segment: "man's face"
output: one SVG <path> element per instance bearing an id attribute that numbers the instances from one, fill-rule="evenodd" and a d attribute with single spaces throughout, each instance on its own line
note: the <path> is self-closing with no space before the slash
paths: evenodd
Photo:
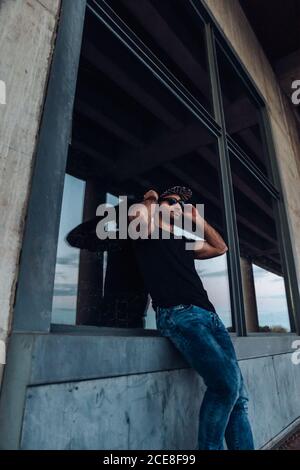
<path id="1" fill-rule="evenodd" d="M 179 203 L 175 203 L 175 200 L 178 201 L 182 200 L 178 194 L 171 194 L 167 196 L 164 196 L 160 203 L 161 211 L 162 209 L 162 214 L 166 216 L 167 220 L 177 219 L 177 218 L 181 217 L 183 211 L 181 206 Z"/>

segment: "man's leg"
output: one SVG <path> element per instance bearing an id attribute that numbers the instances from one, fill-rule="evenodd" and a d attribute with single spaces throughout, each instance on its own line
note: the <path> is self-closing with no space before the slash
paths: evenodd
<path id="1" fill-rule="evenodd" d="M 241 371 L 239 367 L 232 341 L 227 330 L 219 318 L 216 321 L 217 325 L 216 332 L 216 340 L 219 342 L 230 359 L 236 362 L 241 378 L 241 383 L 239 392 L 239 396 L 233 408 L 226 428 L 225 435 L 226 442 L 228 449 L 233 450 L 250 450 L 254 449 L 253 437 L 251 428 L 248 417 L 248 403 L 249 399 L 248 394 Z"/>
<path id="2" fill-rule="evenodd" d="M 248 417 L 248 403 L 249 399 L 248 394 L 240 368 L 237 359 L 233 344 L 229 334 L 223 323 L 217 314 L 215 316 L 215 338 L 221 346 L 229 361 L 233 361 L 238 369 L 241 378 L 240 383 L 239 395 L 230 415 L 225 434 L 227 448 L 231 450 L 250 450 L 254 449 L 253 437 L 251 428 Z"/>
<path id="3" fill-rule="evenodd" d="M 217 327 L 215 317 L 213 313 L 195 306 L 181 310 L 163 309 L 159 324 L 159 328 L 163 335 L 168 337 L 182 353 L 188 362 L 202 377 L 207 387 L 199 415 L 199 424 L 198 443 L 199 449 L 222 449 L 224 436 L 230 415 L 238 398 L 241 384 L 241 376 L 239 368 L 234 360 L 230 359 L 215 337 Z"/>
<path id="4" fill-rule="evenodd" d="M 252 432 L 248 416 L 248 394 L 245 388 L 243 379 L 242 377 L 242 382 L 239 397 L 236 402 L 230 415 L 225 434 L 226 443 L 229 450 L 254 450 L 254 445 Z"/>

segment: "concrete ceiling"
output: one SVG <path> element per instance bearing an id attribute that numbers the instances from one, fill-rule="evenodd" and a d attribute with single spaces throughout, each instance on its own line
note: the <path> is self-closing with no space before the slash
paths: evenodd
<path id="1" fill-rule="evenodd" d="M 240 0 L 240 3 L 249 21 L 272 64 L 285 57 L 299 50 L 300 48 L 300 0 Z"/>
<path id="2" fill-rule="evenodd" d="M 290 100 L 292 91 L 291 85 L 294 80 L 300 80 L 300 0 L 239 0 L 242 7 L 253 29 L 271 64 L 286 95 Z M 300 106 L 294 107 L 296 117 L 300 126 Z"/>

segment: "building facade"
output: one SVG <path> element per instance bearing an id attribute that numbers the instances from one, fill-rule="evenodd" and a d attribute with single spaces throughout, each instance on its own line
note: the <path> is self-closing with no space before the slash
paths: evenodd
<path id="1" fill-rule="evenodd" d="M 1 8 L 0 79 L 6 86 L 6 98 L 0 106 L 1 190 L 1 339 L 7 350 L 0 399 L 0 448 L 11 449 L 195 449 L 199 408 L 204 390 L 202 381 L 168 340 L 159 335 L 149 297 L 137 273 L 130 250 L 101 246 L 89 235 L 95 227 L 96 208 L 103 202 L 121 208 L 120 195 L 135 202 L 151 187 L 160 191 L 176 183 L 192 187 L 194 203 L 203 203 L 207 220 L 222 234 L 230 250 L 215 260 L 197 261 L 196 266 L 215 308 L 231 333 L 250 396 L 249 408 L 256 448 L 269 448 L 300 423 L 298 350 L 300 327 L 299 287 L 300 253 L 299 228 L 300 158 L 298 113 L 290 99 L 287 74 L 282 86 L 246 16 L 243 1 L 231 0 L 142 1 L 56 0 L 26 2 L 5 0 Z"/>

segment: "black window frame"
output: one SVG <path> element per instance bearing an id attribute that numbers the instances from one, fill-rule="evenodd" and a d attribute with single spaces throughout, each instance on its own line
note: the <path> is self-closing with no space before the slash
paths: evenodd
<path id="1" fill-rule="evenodd" d="M 221 182 L 225 222 L 229 248 L 228 257 L 228 269 L 233 325 L 237 336 L 247 336 L 246 331 L 239 254 L 239 244 L 229 158 L 229 150 L 251 172 L 277 201 L 276 212 L 278 235 L 284 273 L 285 285 L 292 333 L 300 333 L 300 303 L 292 245 L 288 228 L 288 218 L 286 212 L 269 118 L 265 102 L 256 85 L 222 31 L 208 8 L 202 0 L 187 0 L 194 9 L 195 13 L 204 24 L 213 103 L 214 117 L 209 113 L 199 102 L 147 48 L 111 9 L 105 0 L 63 0 L 58 31 L 39 136 L 23 241 L 18 282 L 14 307 L 13 332 L 35 332 L 46 333 L 51 331 L 51 318 L 57 243 L 66 163 L 71 130 L 73 108 L 84 18 L 85 8 L 93 9 L 105 25 L 152 71 L 203 124 L 218 140 Z M 216 42 L 220 45 L 261 110 L 264 133 L 264 139 L 268 155 L 268 177 L 259 170 L 244 151 L 227 135 L 223 110 L 216 52 Z M 68 83 L 68 87 L 61 87 L 61 79 Z M 135 334 L 141 335 L 140 328 Z"/>

